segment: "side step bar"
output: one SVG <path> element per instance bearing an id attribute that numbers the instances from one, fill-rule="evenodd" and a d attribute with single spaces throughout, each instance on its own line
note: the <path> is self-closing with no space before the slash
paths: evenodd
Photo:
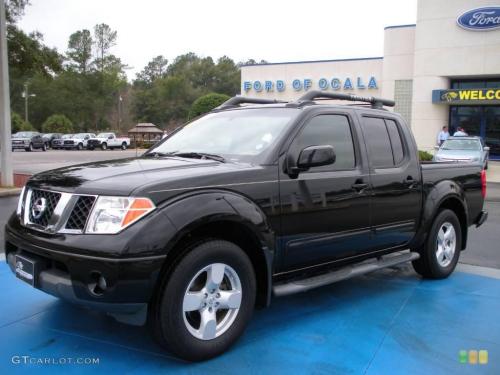
<path id="1" fill-rule="evenodd" d="M 350 278 L 378 270 L 418 259 L 421 256 L 415 252 L 410 252 L 397 255 L 388 255 L 369 262 L 366 261 L 341 268 L 328 273 L 308 278 L 290 281 L 292 282 L 278 284 L 273 287 L 273 292 L 275 296 L 284 296 L 302 292 Z"/>

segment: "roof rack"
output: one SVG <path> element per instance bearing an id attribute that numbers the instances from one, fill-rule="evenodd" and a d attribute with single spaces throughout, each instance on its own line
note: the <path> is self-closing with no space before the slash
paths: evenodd
<path id="1" fill-rule="evenodd" d="M 381 109 L 385 106 L 394 107 L 396 102 L 392 100 L 374 97 L 367 97 L 350 94 L 336 93 L 332 93 L 315 90 L 308 92 L 299 98 L 298 102 L 302 104 L 306 104 L 307 102 L 311 102 L 317 99 L 331 99 L 351 101 L 362 102 L 371 104 L 372 108 Z"/>
<path id="2" fill-rule="evenodd" d="M 214 109 L 216 110 L 220 110 L 239 106 L 241 104 L 268 104 L 286 103 L 288 102 L 274 99 L 255 98 L 247 97 L 238 95 L 231 98 L 223 103 L 219 106 Z"/>

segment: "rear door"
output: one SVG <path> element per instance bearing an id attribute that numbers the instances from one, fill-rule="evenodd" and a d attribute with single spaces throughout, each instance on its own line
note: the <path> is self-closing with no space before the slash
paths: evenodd
<path id="1" fill-rule="evenodd" d="M 420 168 L 417 158 L 417 151 L 412 136 L 408 127 L 402 123 L 399 117 L 390 115 L 380 116 L 361 112 L 360 121 L 370 165 L 371 198 L 371 222 L 374 235 L 372 241 L 372 250 L 377 250 L 394 247 L 401 246 L 409 242 L 415 236 L 421 209 L 422 189 Z"/>
<path id="2" fill-rule="evenodd" d="M 302 125 L 290 144 L 286 154 L 280 160 L 280 197 L 282 232 L 280 248 L 283 252 L 283 272 L 333 261 L 343 258 L 358 255 L 369 248 L 370 229 L 369 184 L 369 175 L 366 159 L 359 141 L 359 132 L 352 112 L 313 113 Z M 298 157 L 300 150 L 312 145 L 332 145 L 336 153 L 336 162 L 331 165 L 312 168 L 294 178 L 283 172 L 282 165 L 288 156 Z"/>

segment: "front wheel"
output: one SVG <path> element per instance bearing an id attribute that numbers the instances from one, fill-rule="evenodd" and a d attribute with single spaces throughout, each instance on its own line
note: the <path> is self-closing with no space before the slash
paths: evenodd
<path id="1" fill-rule="evenodd" d="M 80 142 L 77 146 L 77 150 L 79 150 L 79 151 L 83 150 L 83 144 L 81 143 Z"/>
<path id="2" fill-rule="evenodd" d="M 424 277 L 435 279 L 440 279 L 448 277 L 454 270 L 457 264 L 460 255 L 462 236 L 460 223 L 455 213 L 447 208 L 438 213 L 432 224 L 427 240 L 423 247 L 419 250 L 420 258 L 412 262 L 415 271 Z"/>
<path id="3" fill-rule="evenodd" d="M 107 144 L 106 143 L 102 143 L 101 145 L 101 149 L 103 150 L 107 150 Z"/>
<path id="4" fill-rule="evenodd" d="M 27 148 L 25 148 L 25 151 L 30 152 L 32 152 L 34 150 L 33 145 L 31 142 Z"/>
<path id="5" fill-rule="evenodd" d="M 42 147 L 42 151 L 45 151 L 43 152 L 47 151 L 47 145 L 45 142 Z"/>
<path id="6" fill-rule="evenodd" d="M 180 358 L 191 361 L 205 360 L 216 356 L 227 350 L 239 337 L 243 332 L 252 315 L 255 303 L 256 287 L 255 275 L 251 261 L 243 250 L 233 243 L 221 240 L 207 240 L 187 250 L 187 254 L 177 264 L 163 284 L 152 306 L 150 317 L 154 335 L 160 343 Z"/>

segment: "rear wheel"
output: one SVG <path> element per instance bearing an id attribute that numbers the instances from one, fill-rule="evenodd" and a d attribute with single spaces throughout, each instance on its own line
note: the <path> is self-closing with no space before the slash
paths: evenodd
<path id="1" fill-rule="evenodd" d="M 415 271 L 424 277 L 435 279 L 440 279 L 448 277 L 454 270 L 457 264 L 460 254 L 462 237 L 460 223 L 455 213 L 450 210 L 446 209 L 439 212 L 434 220 L 426 242 L 423 247 L 419 250 L 420 258 L 412 262 Z"/>
<path id="2" fill-rule="evenodd" d="M 155 336 L 162 345 L 182 359 L 193 361 L 205 360 L 223 353 L 236 341 L 243 332 L 253 312 L 256 292 L 255 274 L 250 260 L 243 250 L 231 242 L 219 240 L 208 240 L 187 250 L 187 253 L 176 265 L 164 283 L 151 307 L 150 322 Z"/>
<path id="3" fill-rule="evenodd" d="M 127 149 L 127 145 L 126 142 L 123 142 L 121 146 L 122 151 L 123 150 L 126 150 Z"/>

